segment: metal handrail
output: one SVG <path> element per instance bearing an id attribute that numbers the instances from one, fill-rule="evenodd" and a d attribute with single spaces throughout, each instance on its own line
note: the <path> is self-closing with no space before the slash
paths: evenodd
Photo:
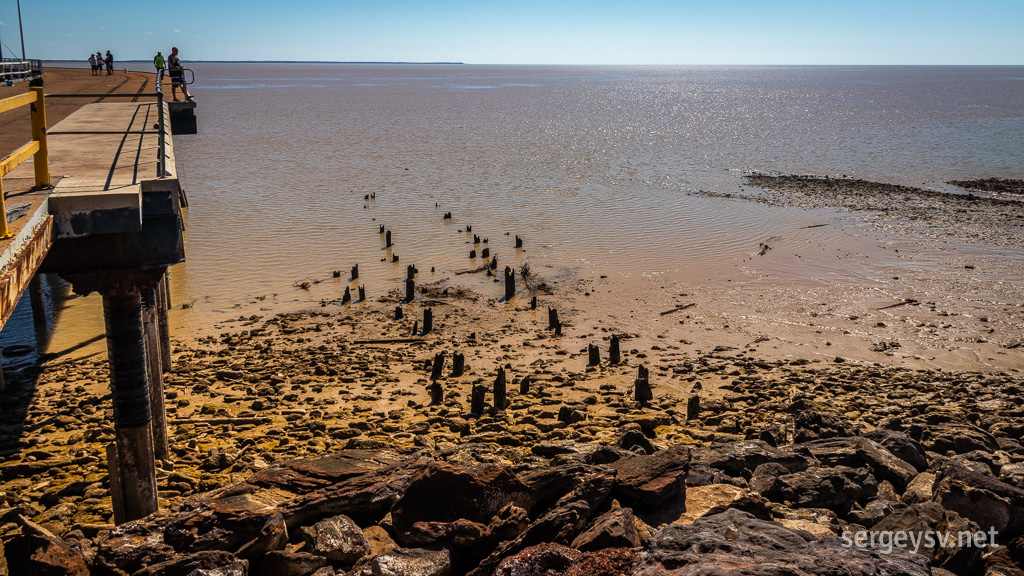
<path id="1" fill-rule="evenodd" d="M 17 59 L 5 58 L 0 60 L 0 82 L 9 82 L 11 83 L 29 80 L 42 77 L 42 61 L 37 59 Z"/>
<path id="2" fill-rule="evenodd" d="M 36 188 L 46 188 L 50 186 L 50 177 L 48 163 L 46 133 L 45 98 L 42 86 L 32 86 L 28 93 L 0 100 L 0 113 L 27 105 L 31 107 L 30 115 L 32 131 L 32 141 L 0 161 L 0 212 L 4 213 L 0 221 L 0 239 L 10 238 L 13 234 L 7 227 L 6 209 L 2 181 L 2 177 L 10 172 L 26 161 L 29 157 L 33 157 Z"/>

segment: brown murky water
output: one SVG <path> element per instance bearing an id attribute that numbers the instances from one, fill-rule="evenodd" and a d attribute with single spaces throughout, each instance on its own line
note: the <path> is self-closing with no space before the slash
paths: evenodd
<path id="1" fill-rule="evenodd" d="M 200 135 L 175 137 L 178 169 L 191 203 L 186 216 L 187 263 L 172 268 L 173 330 L 178 338 L 205 333 L 238 316 L 270 313 L 339 299 L 355 263 L 370 299 L 401 288 L 407 264 L 419 267 L 421 282 L 446 281 L 501 298 L 502 286 L 478 274 L 457 274 L 482 264 L 468 252 L 487 246 L 502 266 L 527 264 L 548 281 L 599 280 L 607 313 L 624 317 L 672 303 L 672 294 L 701 292 L 727 316 L 746 305 L 752 333 L 795 323 L 786 311 L 839 286 L 850 287 L 839 300 L 887 299 L 901 291 L 910 276 L 937 291 L 955 281 L 956 259 L 970 256 L 1008 264 L 971 290 L 971 298 L 993 304 L 1024 301 L 999 286 L 1021 281 L 1022 251 L 916 245 L 895 253 L 891 239 L 867 229 L 853 217 L 828 211 L 782 208 L 697 194 L 699 190 L 739 192 L 744 169 L 846 175 L 879 181 L 944 188 L 943 180 L 988 176 L 1024 178 L 1024 72 L 1017 68 L 639 68 L 266 64 L 195 64 Z M 93 296 L 61 302 L 48 352 L 104 353 L 99 299 Z M 4 346 L 32 341 L 26 302 L 2 336 Z M 385 249 L 380 224 L 393 232 L 394 249 Z M 763 257 L 756 256 L 762 241 L 774 248 Z M 514 235 L 523 236 L 524 249 L 514 249 Z M 473 247 L 473 232 L 490 242 Z"/>

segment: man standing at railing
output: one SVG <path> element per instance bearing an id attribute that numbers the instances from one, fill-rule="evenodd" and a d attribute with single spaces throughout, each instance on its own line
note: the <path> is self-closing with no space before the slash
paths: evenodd
<path id="1" fill-rule="evenodd" d="M 180 87 L 184 96 L 190 101 L 194 100 L 187 88 L 184 78 L 184 70 L 180 62 L 178 55 L 178 51 L 177 47 L 172 47 L 172 51 L 167 61 L 168 68 L 172 83 L 172 99 L 177 102 L 176 89 Z"/>

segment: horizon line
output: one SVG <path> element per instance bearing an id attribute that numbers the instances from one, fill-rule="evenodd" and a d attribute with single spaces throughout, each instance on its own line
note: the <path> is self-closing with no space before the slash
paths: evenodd
<path id="1" fill-rule="evenodd" d="M 253 60 L 189 59 L 193 63 L 232 63 L 271 64 L 348 64 L 371 65 L 448 65 L 471 66 L 629 66 L 674 67 L 686 66 L 707 67 L 735 66 L 740 67 L 817 67 L 826 66 L 849 67 L 901 67 L 905 66 L 926 67 L 945 67 L 960 66 L 983 67 L 1024 67 L 1024 64 L 980 64 L 976 63 L 938 64 L 900 63 L 880 64 L 858 63 L 836 63 L 794 64 L 790 63 L 756 64 L 718 63 L 688 64 L 683 63 L 669 64 L 631 63 L 604 64 L 558 63 L 468 63 L 460 61 L 374 61 L 370 60 L 352 61 L 320 60 Z M 43 62 L 87 62 L 77 58 L 51 59 L 39 59 Z M 151 59 L 125 59 L 117 62 L 126 63 L 151 63 Z"/>

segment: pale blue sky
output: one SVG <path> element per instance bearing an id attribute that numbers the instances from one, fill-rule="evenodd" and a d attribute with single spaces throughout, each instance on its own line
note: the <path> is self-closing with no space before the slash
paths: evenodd
<path id="1" fill-rule="evenodd" d="M 185 60 L 457 61 L 482 64 L 1024 64 L 1024 0 L 849 0 L 835 1 L 783 0 L 758 2 L 750 0 L 639 0 L 634 2 L 537 0 L 504 1 L 298 0 L 291 1 L 183 0 L 157 3 L 134 0 L 21 0 L 27 57 L 49 59 L 83 59 L 94 51 L 110 49 L 119 60 L 151 58 L 155 51 L 178 45 Z M 21 53 L 15 0 L 0 0 L 0 38 L 5 56 Z"/>

